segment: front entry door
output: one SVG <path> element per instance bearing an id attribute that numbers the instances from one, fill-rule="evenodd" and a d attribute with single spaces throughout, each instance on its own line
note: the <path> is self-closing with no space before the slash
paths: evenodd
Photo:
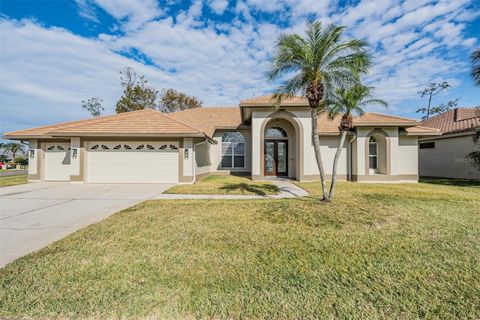
<path id="1" fill-rule="evenodd" d="M 288 140 L 266 140 L 264 144 L 264 172 L 265 176 L 288 176 Z"/>

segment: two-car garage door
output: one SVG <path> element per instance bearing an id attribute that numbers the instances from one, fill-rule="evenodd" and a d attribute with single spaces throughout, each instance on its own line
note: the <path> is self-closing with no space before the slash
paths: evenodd
<path id="1" fill-rule="evenodd" d="M 87 158 L 86 156 L 86 179 L 88 183 L 177 183 L 179 172 L 179 161 L 178 142 L 108 142 L 96 141 L 86 143 Z"/>

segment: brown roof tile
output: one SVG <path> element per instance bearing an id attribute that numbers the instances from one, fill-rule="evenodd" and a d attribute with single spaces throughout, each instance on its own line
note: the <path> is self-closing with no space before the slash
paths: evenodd
<path id="1" fill-rule="evenodd" d="M 439 129 L 432 128 L 421 126 L 413 126 L 415 127 L 411 127 L 405 128 L 407 135 L 441 135 L 441 133 Z"/>
<path id="2" fill-rule="evenodd" d="M 353 123 L 354 127 L 371 126 L 390 126 L 413 127 L 418 123 L 414 120 L 406 118 L 396 116 L 386 115 L 375 113 L 367 112 L 360 116 L 354 117 Z M 340 124 L 341 115 L 336 116 L 333 120 L 329 119 L 327 115 L 324 113 L 318 116 L 318 132 L 322 134 L 338 134 L 339 130 L 338 128 Z"/>
<path id="3" fill-rule="evenodd" d="M 438 115 L 426 120 L 422 122 L 422 125 L 427 127 L 439 129 L 443 134 L 447 134 L 464 132 L 472 130 L 475 126 L 480 125 L 480 107 L 475 108 L 457 108 Z"/>
<path id="4" fill-rule="evenodd" d="M 392 115 L 388 115 L 370 112 L 366 112 L 361 116 L 355 117 L 354 122 L 354 126 L 361 126 L 380 125 L 378 124 L 393 126 L 403 126 L 401 125 L 410 126 L 414 126 L 419 123 L 415 120 L 411 119 Z"/>
<path id="5" fill-rule="evenodd" d="M 241 118 L 240 108 L 236 107 L 202 107 L 200 108 L 191 109 L 168 114 L 173 118 L 182 121 L 202 130 L 211 137 L 217 128 L 223 128 L 234 129 L 240 127 L 242 123 Z"/>
<path id="6" fill-rule="evenodd" d="M 270 106 L 274 103 L 272 99 L 273 95 L 265 95 L 263 96 L 255 97 L 243 100 L 240 101 L 240 107 L 261 107 Z M 308 100 L 306 98 L 298 96 L 293 96 L 295 97 L 283 99 L 281 106 L 309 106 Z"/>
<path id="7" fill-rule="evenodd" d="M 233 129 L 242 128 L 241 109 L 237 107 L 204 107 L 167 114 L 149 109 L 70 122 L 5 133 L 5 137 L 14 139 L 25 138 L 32 138 L 46 136 L 74 136 L 115 135 L 119 136 L 138 135 L 189 135 L 198 136 L 205 135 L 212 137 L 215 129 Z M 430 130 L 417 126 L 417 121 L 396 116 L 385 115 L 376 113 L 365 113 L 364 115 L 354 118 L 354 126 L 398 126 L 406 128 L 407 133 L 413 134 L 418 133 L 425 133 Z M 319 118 L 319 134 L 337 134 L 341 116 L 337 116 L 334 120 L 328 119 L 326 114 L 321 114 Z M 269 101 L 269 96 L 248 99 L 256 103 Z M 469 117 L 469 113 L 462 113 L 462 117 Z M 433 129 L 428 132 L 435 133 Z"/>
<path id="8" fill-rule="evenodd" d="M 55 125 L 5 133 L 5 138 L 16 138 L 24 136 L 34 136 L 38 135 L 57 136 L 70 136 L 97 135 L 101 136 L 110 135 L 171 135 L 179 134 L 183 135 L 187 134 L 198 135 L 202 135 L 203 131 L 182 122 L 167 115 L 151 109 L 136 111 L 72 122 L 63 123 Z"/>

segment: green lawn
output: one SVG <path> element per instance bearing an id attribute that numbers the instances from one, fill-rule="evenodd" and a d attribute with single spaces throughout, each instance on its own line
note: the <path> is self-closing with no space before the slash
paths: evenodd
<path id="1" fill-rule="evenodd" d="M 248 177 L 244 176 L 222 175 L 212 175 L 201 179 L 193 184 L 189 185 L 178 185 L 166 191 L 165 193 L 176 194 L 218 194 L 223 195 L 227 194 L 234 195 L 268 195 L 277 194 L 279 191 L 278 187 L 269 182 L 260 181 L 262 182 L 253 181 Z"/>
<path id="2" fill-rule="evenodd" d="M 27 175 L 17 175 L 15 176 L 0 176 L 0 187 L 12 186 L 15 185 L 24 184 L 28 182 L 27 179 Z"/>
<path id="3" fill-rule="evenodd" d="M 86 228 L 35 253 L 15 261 L 0 271 L 0 317 L 65 318 L 119 318 L 300 319 L 316 318 L 331 319 L 479 319 L 480 309 L 480 188 L 473 186 L 445 186 L 425 183 L 398 185 L 344 183 L 339 183 L 335 203 L 325 204 L 318 202 L 318 183 L 302 183 L 314 196 L 301 199 L 226 201 L 217 200 L 163 201 L 148 201 L 118 213 L 99 223 Z"/>

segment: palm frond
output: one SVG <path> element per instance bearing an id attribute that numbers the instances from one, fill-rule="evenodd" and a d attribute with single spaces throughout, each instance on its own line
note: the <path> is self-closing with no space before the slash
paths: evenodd
<path id="1" fill-rule="evenodd" d="M 473 52 L 471 57 L 472 61 L 472 76 L 474 81 L 477 86 L 480 86 L 480 47 Z"/>
<path id="2" fill-rule="evenodd" d="M 369 100 L 365 100 L 358 103 L 358 107 L 362 108 L 365 107 L 373 106 L 378 105 L 383 107 L 388 108 L 388 104 L 386 101 L 379 99 L 367 99 Z"/>

